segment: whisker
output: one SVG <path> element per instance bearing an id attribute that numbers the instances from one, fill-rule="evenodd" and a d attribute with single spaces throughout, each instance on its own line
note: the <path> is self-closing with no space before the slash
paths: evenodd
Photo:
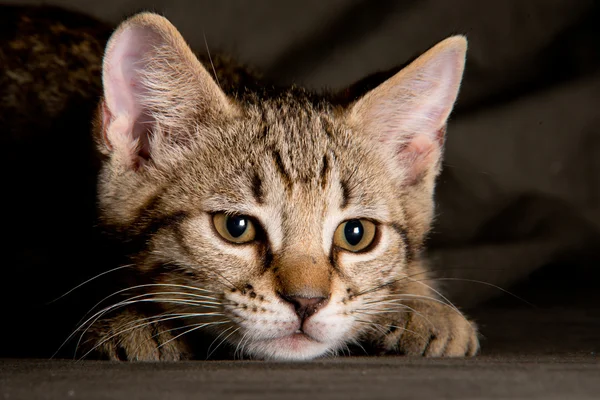
<path id="1" fill-rule="evenodd" d="M 207 358 L 205 359 L 209 359 L 212 354 L 211 349 L 213 344 L 224 334 L 228 331 L 234 328 L 233 324 L 232 326 L 228 328 L 223 331 L 212 341 L 207 350 Z"/>
<path id="2" fill-rule="evenodd" d="M 352 312 L 353 313 L 357 313 L 365 315 L 374 315 L 389 314 L 394 311 L 396 311 L 397 310 L 392 310 L 380 309 L 377 311 L 364 311 L 361 309 L 357 309 Z M 403 304 L 398 304 L 401 305 Z"/>
<path id="3" fill-rule="evenodd" d="M 80 328 L 87 324 L 90 320 L 94 319 L 94 323 L 105 314 L 116 309 L 130 305 L 140 303 L 155 303 L 174 304 L 190 306 L 202 306 L 203 308 L 216 309 L 221 308 L 212 304 L 216 304 L 212 302 L 205 303 L 200 301 L 172 298 L 139 298 L 142 297 L 147 297 L 152 295 L 150 294 L 145 294 L 143 295 L 135 296 L 129 299 L 104 308 L 89 318 L 84 323 L 80 325 Z"/>
<path id="4" fill-rule="evenodd" d="M 351 342 L 354 345 L 360 348 L 366 354 L 364 355 L 369 355 L 369 354 L 365 348 L 362 345 L 359 340 L 355 339 L 352 339 Z"/>
<path id="5" fill-rule="evenodd" d="M 239 327 L 233 331 L 222 340 L 210 353 L 207 357 L 208 359 L 224 342 L 225 344 L 226 340 L 241 329 L 241 327 Z"/>
<path id="6" fill-rule="evenodd" d="M 219 303 L 210 302 L 206 302 L 195 300 L 172 298 L 143 298 L 153 296 L 153 294 L 149 293 L 147 294 L 137 295 L 120 302 L 107 307 L 97 312 L 80 325 L 81 327 L 86 324 L 92 319 L 96 318 L 96 320 L 112 310 L 137 303 L 157 303 L 174 304 L 185 305 L 202 306 L 206 308 L 218 309 Z"/>
<path id="7" fill-rule="evenodd" d="M 157 287 L 161 286 L 182 288 L 196 290 L 207 293 L 214 293 L 214 292 L 204 289 L 191 286 L 175 284 L 160 284 L 148 284 L 138 285 L 122 289 L 115 292 L 107 296 L 94 305 L 80 320 L 78 323 L 79 325 L 83 319 L 98 306 L 108 299 L 115 296 L 128 291 L 138 289 L 150 287 Z M 214 300 L 218 300 L 217 298 L 210 296 L 206 296 L 207 299 Z"/>
<path id="8" fill-rule="evenodd" d="M 148 321 L 147 323 L 140 325 L 135 326 L 134 328 L 140 327 L 148 325 L 155 323 L 159 323 L 171 320 L 180 319 L 191 318 L 195 318 L 209 316 L 226 316 L 222 313 L 213 312 L 209 313 L 165 313 L 150 317 L 145 318 L 141 318 L 132 322 L 131 322 L 126 325 L 133 325 L 139 322 Z M 178 329 L 177 327 L 173 329 Z M 168 330 L 164 332 L 171 331 Z"/>
<path id="9" fill-rule="evenodd" d="M 171 317 L 147 322 L 123 329 L 118 332 L 113 334 L 102 340 L 98 343 L 81 357 L 80 360 L 84 359 L 88 355 L 99 347 L 113 338 L 122 335 L 122 334 L 133 330 L 139 328 L 150 325 L 155 323 L 162 322 L 175 319 L 182 318 L 181 316 L 175 316 Z M 209 313 L 204 315 L 200 314 L 193 314 L 188 317 L 211 316 L 222 316 L 225 314 L 215 313 Z M 148 320 L 146 319 L 141 319 L 139 321 Z M 79 346 L 79 341 L 77 346 Z"/>
<path id="10" fill-rule="evenodd" d="M 360 309 L 372 309 L 379 304 L 399 304 L 393 300 L 397 300 L 397 295 L 395 295 L 394 298 L 389 298 L 389 295 L 384 298 L 379 300 L 375 300 L 367 302 L 362 303 L 361 305 L 364 305 L 368 307 L 360 307 Z M 407 305 L 404 306 L 408 307 Z"/>
<path id="11" fill-rule="evenodd" d="M 207 326 L 219 325 L 231 322 L 226 320 L 227 321 L 221 321 L 205 323 L 188 330 L 172 338 L 158 346 L 158 348 L 160 348 L 165 345 L 173 341 L 182 336 Z M 188 325 L 191 326 L 197 325 L 199 324 L 195 324 L 193 325 Z"/>
<path id="12" fill-rule="evenodd" d="M 191 324 L 187 324 L 180 326 L 160 331 L 152 336 L 151 335 L 151 339 L 157 338 L 159 336 L 164 333 L 167 333 L 179 330 L 186 329 L 191 327 L 195 327 L 199 325 L 204 325 L 209 326 L 207 325 L 218 323 L 218 324 L 230 322 L 228 321 L 210 321 L 212 322 L 207 322 Z M 163 320 L 160 320 L 156 321 L 151 322 L 153 323 L 158 323 L 163 322 Z M 214 315 L 227 316 L 224 314 L 216 314 Z M 193 315 L 191 315 L 191 317 L 196 317 Z"/>
<path id="13" fill-rule="evenodd" d="M 355 313 L 363 315 L 369 315 L 388 314 L 396 312 L 397 312 L 397 310 L 393 310 L 387 309 L 389 310 L 383 310 L 380 312 L 371 312 L 355 311 Z M 412 308 L 408 307 L 412 313 L 418 315 L 422 318 L 433 327 L 435 327 L 435 324 L 428 318 L 424 315 L 425 314 L 420 313 Z"/>
<path id="14" fill-rule="evenodd" d="M 412 294 L 408 293 L 399 293 L 395 299 L 387 300 L 385 301 L 394 302 L 400 302 L 413 299 L 433 301 L 451 309 L 452 310 L 462 316 L 462 314 L 455 306 L 447 304 L 447 303 L 439 299 L 433 297 L 421 295 Z"/>
<path id="15" fill-rule="evenodd" d="M 352 352 L 348 343 L 344 343 L 344 347 L 345 346 L 347 351 L 348 357 L 352 356 Z M 363 349 L 364 351 L 364 348 Z"/>
<path id="16" fill-rule="evenodd" d="M 246 346 L 247 346 L 251 339 L 251 335 L 250 337 L 249 335 L 243 343 L 240 350 L 241 357 L 243 357 L 245 353 L 244 350 Z"/>
<path id="17" fill-rule="evenodd" d="M 499 290 L 511 296 L 516 299 L 521 301 L 530 306 L 537 309 L 536 305 L 509 291 L 501 287 L 494 284 L 488 282 L 471 279 L 458 278 L 446 277 L 440 277 L 438 278 L 431 278 L 419 280 L 415 280 L 415 282 L 420 283 L 427 280 L 442 281 L 460 281 L 472 283 L 476 283 L 489 286 Z"/>
<path id="18" fill-rule="evenodd" d="M 88 279 L 82 283 L 79 284 L 58 297 L 45 304 L 49 305 L 63 298 L 79 288 L 96 279 L 104 275 L 126 268 L 130 268 L 134 266 L 134 264 L 129 264 L 127 265 L 123 265 L 101 273 L 96 275 L 93 277 Z"/>
<path id="19" fill-rule="evenodd" d="M 378 332 L 383 335 L 387 334 L 386 333 L 386 329 L 380 324 L 370 321 L 366 321 L 358 319 L 357 319 L 354 321 L 365 324 L 369 326 L 374 330 Z"/>
<path id="20" fill-rule="evenodd" d="M 204 292 L 205 293 L 212 293 L 217 294 L 214 292 L 206 289 L 185 285 L 176 284 L 156 283 L 146 284 L 137 285 L 125 288 L 117 291 L 106 297 L 100 301 L 97 305 L 109 298 L 129 290 L 133 290 L 138 289 L 152 287 L 171 287 L 187 289 Z M 211 297 L 210 295 L 206 297 Z M 214 299 L 216 298 L 211 298 Z"/>
<path id="21" fill-rule="evenodd" d="M 418 280 L 414 280 L 409 276 L 405 276 L 403 277 L 389 282 L 364 291 L 359 293 L 359 295 L 363 295 L 377 291 L 390 286 L 402 280 L 407 279 L 412 282 L 421 284 L 440 296 L 444 301 L 427 296 L 405 293 L 391 293 L 387 294 L 388 298 L 393 296 L 396 300 L 397 299 L 402 296 L 429 300 L 434 301 L 450 308 L 464 319 L 467 320 L 464 316 L 452 302 L 440 292 L 434 288 Z M 410 275 L 413 276 L 418 275 L 424 272 L 419 272 L 421 273 Z"/>
<path id="22" fill-rule="evenodd" d="M 204 304 L 221 305 L 221 302 L 215 300 L 219 300 L 216 298 L 202 295 L 198 295 L 186 292 L 170 291 L 166 291 L 162 292 L 153 292 L 142 294 L 145 295 L 180 295 L 192 297 L 195 299 L 182 299 L 182 300 L 198 302 Z M 201 300 L 194 300 L 199 299 Z"/>
<path id="23" fill-rule="evenodd" d="M 242 343 L 246 338 L 249 332 L 245 332 L 244 334 L 238 343 L 235 349 L 234 354 L 234 360 L 236 359 L 238 352 Z M 243 358 L 242 353 L 240 353 L 240 360 Z M 243 351 L 243 346 L 242 349 Z"/>
<path id="24" fill-rule="evenodd" d="M 401 329 L 406 332 L 412 333 L 420 337 L 425 340 L 427 340 L 427 338 L 417 332 L 407 329 L 407 328 L 394 325 L 389 325 L 389 327 L 392 327 L 396 329 Z M 382 334 L 386 334 L 387 332 L 384 327 L 380 324 L 359 320 L 355 320 L 358 322 L 373 325 L 379 325 L 383 330 Z"/>
<path id="25" fill-rule="evenodd" d="M 435 326 L 424 314 L 409 306 L 403 303 L 401 303 L 402 299 L 396 299 L 394 300 L 382 300 L 381 302 L 371 305 L 375 306 L 379 304 L 387 306 L 400 306 L 408 310 L 426 320 L 430 325 Z M 372 309 L 372 308 L 376 309 L 378 307 L 369 307 L 368 310 Z M 356 309 L 361 311 L 366 308 L 360 308 Z M 398 310 L 389 310 L 389 312 L 395 312 Z"/>
<path id="26" fill-rule="evenodd" d="M 482 271 L 482 268 L 468 267 L 458 267 L 454 268 L 438 268 L 426 269 L 415 273 L 410 275 L 405 275 L 401 277 L 374 287 L 365 290 L 356 294 L 356 297 L 366 294 L 374 292 L 401 282 L 412 277 L 438 272 L 445 272 L 455 270 L 473 270 Z M 485 269 L 485 272 L 494 271 L 505 271 L 506 269 L 497 268 L 489 269 Z"/>
<path id="27" fill-rule="evenodd" d="M 413 278 L 407 278 L 412 282 L 417 283 L 422 285 L 428 288 L 438 295 L 439 296 L 445 301 L 446 301 L 448 305 L 452 307 L 454 310 L 460 314 L 460 312 L 458 309 L 450 300 L 437 290 L 431 286 L 426 284 L 421 281 L 412 279 Z"/>
<path id="28" fill-rule="evenodd" d="M 89 329 L 94 325 L 97 320 L 107 313 L 118 308 L 141 302 L 155 302 L 172 303 L 186 305 L 194 305 L 198 306 L 201 305 L 205 308 L 211 308 L 216 309 L 220 308 L 209 304 L 205 305 L 199 301 L 190 301 L 190 300 L 182 302 L 177 299 L 143 299 L 143 297 L 153 296 L 153 293 L 146 293 L 144 294 L 138 295 L 107 307 L 97 312 L 82 323 L 80 321 L 77 328 L 73 331 L 54 353 L 51 358 L 55 357 L 58 352 L 72 339 L 74 335 L 86 325 L 88 326 L 81 335 L 76 348 L 78 348 L 80 341 Z"/>
<path id="29" fill-rule="evenodd" d="M 231 281 L 217 271 L 211 270 L 203 270 L 204 273 L 211 274 L 221 283 L 223 284 L 230 289 L 233 289 L 240 290 L 242 289 L 231 282 Z M 171 262 L 166 264 L 182 269 L 186 270 L 190 268 L 188 265 L 180 265 L 177 263 Z"/>
<path id="30" fill-rule="evenodd" d="M 220 278 L 222 283 L 224 283 L 229 286 L 230 289 L 235 289 L 239 291 L 241 291 L 241 288 L 234 284 L 228 279 L 220 273 L 217 271 L 211 270 L 207 271 L 214 274 L 218 277 L 216 278 Z"/>

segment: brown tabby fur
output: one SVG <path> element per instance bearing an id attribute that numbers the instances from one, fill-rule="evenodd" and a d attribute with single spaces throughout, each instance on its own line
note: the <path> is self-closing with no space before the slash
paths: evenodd
<path id="1" fill-rule="evenodd" d="M 193 331 L 211 332 L 217 346 L 226 341 L 239 355 L 283 359 L 304 359 L 345 350 L 348 344 L 359 344 L 377 352 L 432 356 L 472 356 L 479 350 L 475 326 L 429 286 L 421 252 L 433 215 L 433 188 L 440 167 L 442 130 L 432 151 L 409 162 L 423 166 L 414 173 L 410 165 L 400 168 L 392 154 L 370 134 L 369 104 L 377 100 L 373 91 L 349 107 L 327 96 L 317 96 L 298 88 L 270 92 L 250 89 L 224 92 L 196 59 L 174 27 L 162 17 L 142 13 L 123 23 L 113 37 L 128 29 L 151 28 L 160 43 L 144 61 L 142 83 L 151 94 L 141 100 L 153 127 L 149 136 L 125 137 L 114 134 L 115 121 L 106 100 L 101 103 L 95 126 L 96 141 L 105 158 L 99 182 L 99 199 L 103 224 L 127 243 L 139 277 L 127 295 L 131 301 L 99 315 L 86 326 L 85 355 L 92 352 L 111 359 L 134 360 L 175 360 L 196 356 Z M 338 224 L 349 217 L 375 220 L 379 230 L 369 252 L 351 255 L 331 245 L 331 237 Z M 230 245 L 217 235 L 210 216 L 221 211 L 252 216 L 258 224 L 259 239 L 246 245 Z M 309 343 L 273 342 L 277 330 L 296 324 L 292 306 L 281 298 L 324 298 L 306 323 L 318 339 Z M 381 86 L 380 97 L 386 93 L 401 76 Z M 108 43 L 104 73 L 112 68 L 106 61 L 116 45 Z M 427 60 L 427 56 L 416 61 L 415 68 Z"/>
<path id="2" fill-rule="evenodd" d="M 342 352 L 352 345 L 360 352 L 439 356 L 473 355 L 479 350 L 475 327 L 431 287 L 422 251 L 433 213 L 433 187 L 440 168 L 443 129 L 431 151 L 400 164 L 382 143 L 373 139 L 369 104 L 393 89 L 401 74 L 364 96 L 382 80 L 370 78 L 338 94 L 315 95 L 300 88 L 272 88 L 254 73 L 225 57 L 201 58 L 206 68 L 198 62 L 174 27 L 163 18 L 144 13 L 125 22 L 114 35 L 134 25 L 152 25 L 169 45 L 158 48 L 146 66 L 146 82 L 156 93 L 143 105 L 151 111 L 152 133 L 136 141 L 112 135 L 109 128 L 112 116 L 104 101 L 99 104 L 94 133 L 102 158 L 98 197 L 103 230 L 118 239 L 132 264 L 123 271 L 128 285 L 101 304 L 75 334 L 84 333 L 78 355 L 124 360 L 173 360 L 207 356 L 226 341 L 233 355 L 280 359 L 303 359 Z M 21 269 L 9 269 L 7 281 L 23 282 L 31 277 L 9 274 L 38 274 L 30 289 L 46 301 L 53 294 L 62 293 L 97 272 L 111 269 L 100 254 L 91 257 L 92 239 L 85 232 L 93 223 L 92 201 L 87 203 L 95 161 L 82 143 L 94 102 L 103 93 L 100 80 L 102 52 L 111 28 L 87 18 L 55 9 L 2 6 L 3 35 L 0 105 L 4 148 L 18 149 L 5 155 L 6 172 L 30 159 L 35 168 L 6 176 L 8 187 L 21 194 L 8 208 L 28 211 L 8 214 L 10 265 L 28 265 Z M 377 222 L 378 232 L 368 251 L 354 255 L 331 246 L 332 232 L 343 219 L 364 218 Z M 222 211 L 253 216 L 259 226 L 257 241 L 234 247 L 220 238 L 211 223 L 211 214 Z M 285 298 L 321 299 L 304 322 L 321 341 L 269 342 L 280 329 L 288 329 L 298 322 L 293 306 Z M 31 324 L 56 326 L 43 336 L 61 338 L 70 323 L 61 324 L 56 314 L 46 313 Z M 64 291 L 45 284 L 58 276 L 48 259 L 61 261 Z M 33 327 L 22 341 L 30 347 L 44 340 Z M 30 229 L 41 221 L 53 230 Z"/>

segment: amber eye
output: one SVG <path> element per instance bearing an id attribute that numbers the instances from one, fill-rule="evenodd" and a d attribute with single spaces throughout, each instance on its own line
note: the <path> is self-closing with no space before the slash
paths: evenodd
<path id="1" fill-rule="evenodd" d="M 353 252 L 359 252 L 364 250 L 372 243 L 375 238 L 376 230 L 376 225 L 371 221 L 364 219 L 354 219 L 343 222 L 339 225 L 334 234 L 334 245 L 346 250 Z"/>
<path id="2" fill-rule="evenodd" d="M 213 215 L 213 223 L 218 233 L 226 240 L 233 243 L 240 244 L 249 242 L 255 239 L 256 235 L 256 230 L 251 218 L 243 215 L 228 215 L 224 213 L 218 213 Z"/>

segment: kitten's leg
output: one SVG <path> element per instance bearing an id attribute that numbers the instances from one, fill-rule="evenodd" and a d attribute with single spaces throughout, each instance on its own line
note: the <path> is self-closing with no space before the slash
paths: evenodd
<path id="1" fill-rule="evenodd" d="M 177 361 L 188 357 L 188 349 L 181 340 L 175 338 L 178 331 L 173 335 L 170 327 L 164 323 L 156 322 L 148 323 L 153 320 L 140 313 L 131 311 L 124 311 L 116 316 L 98 321 L 91 326 L 86 335 L 83 344 L 78 352 L 80 356 L 113 360 L 118 361 Z"/>
<path id="2" fill-rule="evenodd" d="M 424 301 L 412 302 L 408 301 L 404 304 L 413 310 L 396 313 L 393 317 L 383 320 L 378 323 L 387 328 L 386 332 L 379 341 L 378 346 L 386 353 L 391 353 L 407 355 L 415 355 L 431 357 L 458 357 L 475 355 L 479 349 L 479 344 L 476 325 L 465 317 L 460 311 L 449 306 L 431 301 Z"/>
<path id="3" fill-rule="evenodd" d="M 476 325 L 465 317 L 450 301 L 443 297 L 427 279 L 426 271 L 422 262 L 413 262 L 410 266 L 411 274 L 401 280 L 401 284 L 384 298 L 392 300 L 393 307 L 382 310 L 374 324 L 380 328 L 381 333 L 374 340 L 376 346 L 385 353 L 391 353 L 409 355 L 419 355 L 431 357 L 450 357 L 473 356 L 479 351 L 479 344 Z M 390 305 L 390 300 L 381 303 Z"/>

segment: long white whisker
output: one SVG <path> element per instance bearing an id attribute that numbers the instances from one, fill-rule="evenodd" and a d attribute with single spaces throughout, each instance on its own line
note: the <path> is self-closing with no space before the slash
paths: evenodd
<path id="1" fill-rule="evenodd" d="M 238 353 L 238 351 L 240 348 L 240 346 L 242 343 L 246 338 L 249 332 L 246 332 L 242 337 L 238 343 L 235 349 L 234 354 L 234 359 L 235 359 Z M 242 359 L 242 356 L 240 352 L 240 359 Z"/>
<path id="2" fill-rule="evenodd" d="M 76 329 L 75 332 L 87 324 L 92 320 L 96 321 L 104 315 L 109 312 L 119 308 L 138 303 L 158 303 L 173 304 L 197 306 L 202 306 L 206 308 L 216 309 L 220 308 L 216 306 L 211 302 L 210 304 L 205 304 L 202 302 L 182 299 L 160 298 L 156 299 L 152 298 L 142 298 L 152 296 L 152 294 L 145 294 L 141 295 L 135 296 L 107 307 L 99 311 L 86 320 L 84 323 L 80 324 L 80 328 Z"/>
<path id="3" fill-rule="evenodd" d="M 422 285 L 426 287 L 431 290 L 439 296 L 445 301 L 446 301 L 448 305 L 452 308 L 458 313 L 462 315 L 456 306 L 446 297 L 440 292 L 431 286 L 424 283 L 424 282 L 410 278 L 407 278 L 412 282 L 414 282 Z"/>
<path id="4" fill-rule="evenodd" d="M 147 293 L 145 294 L 137 295 L 120 302 L 107 307 L 97 312 L 82 323 L 78 325 L 78 326 L 61 345 L 52 357 L 54 357 L 67 342 L 81 329 L 86 325 L 89 325 L 82 333 L 77 343 L 76 348 L 77 349 L 82 339 L 91 326 L 93 326 L 97 320 L 110 311 L 133 304 L 144 302 L 156 302 L 160 303 L 202 306 L 206 308 L 218 309 L 219 307 L 211 305 L 203 305 L 202 302 L 196 301 L 182 301 L 179 299 L 142 299 L 145 297 L 153 296 L 153 293 Z"/>
<path id="5" fill-rule="evenodd" d="M 104 298 L 97 303 L 78 321 L 77 325 L 79 326 L 83 325 L 82 320 L 91 312 L 97 307 L 105 301 L 110 298 L 127 291 L 141 288 L 150 287 L 156 287 L 161 286 L 182 288 L 196 290 L 208 293 L 215 293 L 205 289 L 189 286 L 176 284 L 144 284 L 142 285 L 138 285 L 120 290 L 109 295 Z M 69 336 L 64 343 L 63 342 L 55 354 L 61 349 L 70 338 Z M 207 299 L 218 301 L 218 299 L 211 296 L 206 296 Z M 147 293 L 146 295 L 152 295 Z M 76 330 L 73 334 L 77 331 Z"/>
<path id="6" fill-rule="evenodd" d="M 356 310 L 363 310 L 380 309 L 376 305 L 395 306 L 399 306 L 410 311 L 415 314 L 419 316 L 428 322 L 431 326 L 435 326 L 424 314 L 418 311 L 414 308 L 407 305 L 402 302 L 404 300 L 401 298 L 394 299 L 390 299 L 382 300 L 378 302 L 370 302 L 370 307 L 361 307 Z M 389 310 L 389 312 L 398 311 L 396 310 Z"/>
<path id="7" fill-rule="evenodd" d="M 471 279 L 460 278 L 442 277 L 437 278 L 432 278 L 417 280 L 414 281 L 421 284 L 423 280 L 424 281 L 432 280 L 439 281 L 461 281 L 480 284 L 489 286 L 499 290 L 523 302 L 532 307 L 537 308 L 536 304 L 533 304 L 511 292 L 501 287 L 491 283 L 483 281 Z"/>
<path id="8" fill-rule="evenodd" d="M 240 327 L 239 327 L 233 331 L 222 340 L 208 355 L 207 358 L 211 358 L 209 357 L 231 336 L 237 332 L 242 328 Z"/>
<path id="9" fill-rule="evenodd" d="M 191 332 L 202 328 L 208 326 L 225 324 L 231 322 L 226 320 L 227 321 L 220 321 L 205 323 L 188 330 L 172 338 L 158 346 L 158 348 L 159 348 L 182 336 Z M 198 324 L 193 324 L 195 325 L 190 325 L 188 326 L 193 326 Z"/>
<path id="10" fill-rule="evenodd" d="M 207 360 L 212 354 L 211 349 L 213 344 L 224 334 L 230 330 L 234 328 L 234 326 L 231 326 L 223 331 L 212 341 L 207 350 Z"/>
<path id="11" fill-rule="evenodd" d="M 251 335 L 250 337 L 249 335 L 243 343 L 240 350 L 240 354 L 243 359 L 244 353 L 245 355 L 244 350 L 246 346 L 247 346 L 251 339 Z"/>
<path id="12" fill-rule="evenodd" d="M 77 325 L 80 327 L 86 324 L 89 320 L 95 318 L 93 316 L 83 323 L 82 322 L 83 319 L 98 306 L 108 299 L 124 292 L 131 290 L 148 287 L 157 287 L 161 286 L 182 288 L 196 290 L 209 293 L 213 293 L 214 292 L 205 289 L 197 288 L 191 286 L 174 284 L 145 284 L 143 285 L 138 285 L 120 290 L 111 294 L 112 295 L 107 296 L 94 305 L 78 322 Z M 79 328 L 78 328 L 64 341 L 58 349 L 53 356 L 69 341 L 73 334 L 75 334 Z M 211 296 L 202 295 L 208 300 L 213 300 L 218 301 L 218 299 Z M 142 297 L 148 295 L 154 295 L 151 293 L 146 293 L 141 295 L 130 298 L 130 299 Z M 194 295 L 184 292 L 187 295 L 193 296 Z M 201 296 L 200 294 L 195 296 Z"/>
<path id="13" fill-rule="evenodd" d="M 79 288 L 96 279 L 104 275 L 126 268 L 130 268 L 134 266 L 134 264 L 127 264 L 129 265 L 125 265 L 108 270 L 94 276 L 94 277 L 90 278 L 74 287 L 63 294 L 47 303 L 45 304 L 47 305 L 51 304 L 63 298 Z"/>
<path id="14" fill-rule="evenodd" d="M 172 287 L 188 289 L 199 291 L 207 293 L 215 293 L 211 291 L 204 289 L 191 286 L 175 284 L 141 284 L 143 285 L 138 285 L 122 289 L 111 294 L 107 296 L 101 300 L 88 311 L 88 313 L 90 312 L 100 304 L 106 300 L 119 294 L 132 290 L 150 287 Z M 216 300 L 215 297 L 211 299 Z M 206 297 L 211 297 L 210 295 Z"/>
<path id="15" fill-rule="evenodd" d="M 440 304 L 451 309 L 459 315 L 464 318 L 462 314 L 455 306 L 447 304 L 447 303 L 439 299 L 433 297 L 406 293 L 397 294 L 397 299 L 388 300 L 386 301 L 395 302 L 401 302 L 406 300 L 415 299 L 432 301 Z"/>
<path id="16" fill-rule="evenodd" d="M 181 295 L 191 297 L 194 299 L 180 299 L 185 301 L 196 302 L 206 304 L 221 305 L 221 302 L 218 302 L 216 298 L 202 295 L 198 295 L 185 292 L 169 291 L 162 292 L 153 292 L 142 294 L 145 295 Z M 202 299 L 200 300 L 194 300 L 196 299 Z"/>
<path id="17" fill-rule="evenodd" d="M 113 338 L 122 335 L 122 334 L 133 330 L 139 328 L 150 325 L 155 323 L 162 322 L 175 319 L 182 318 L 182 316 L 175 316 L 157 320 L 154 320 L 123 329 L 118 332 L 113 334 L 108 337 L 103 339 L 81 357 L 80 360 L 84 358 L 96 349 Z M 224 316 L 220 313 L 208 313 L 204 315 L 198 314 L 189 315 L 189 317 L 210 316 Z M 137 321 L 143 321 L 148 319 L 141 319 Z M 77 346 L 79 346 L 79 341 Z"/>
<path id="18" fill-rule="evenodd" d="M 385 335 L 386 331 L 385 328 L 382 327 L 382 325 L 374 322 L 364 321 L 365 320 L 356 319 L 355 321 L 359 323 L 365 324 L 369 326 L 373 329 L 379 332 L 380 334 Z"/>
<path id="19" fill-rule="evenodd" d="M 362 345 L 359 340 L 355 339 L 352 339 L 351 342 L 354 345 L 361 348 L 365 354 L 366 355 L 370 354 L 366 351 L 366 350 Z"/>
<path id="20" fill-rule="evenodd" d="M 414 331 L 407 329 L 408 328 L 392 325 L 389 326 L 397 329 L 401 329 L 406 332 L 412 333 L 420 337 L 425 340 L 427 340 L 427 338 L 420 334 Z M 385 329 L 386 328 L 381 325 L 376 323 L 365 321 L 359 320 L 355 320 L 358 322 L 372 325 L 373 326 L 379 325 L 383 331 L 384 335 L 386 333 Z"/>

